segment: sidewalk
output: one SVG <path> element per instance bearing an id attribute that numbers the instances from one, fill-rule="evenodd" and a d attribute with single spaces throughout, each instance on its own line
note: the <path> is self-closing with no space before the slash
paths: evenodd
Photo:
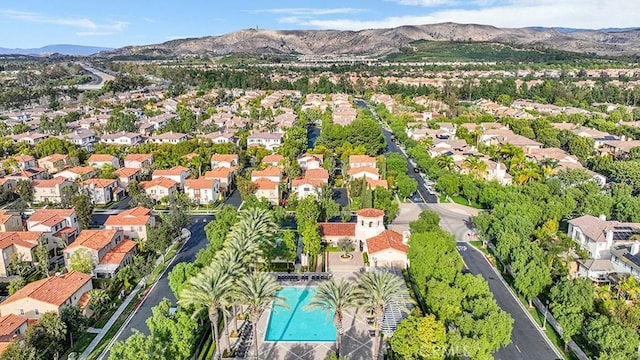
<path id="1" fill-rule="evenodd" d="M 143 278 L 123 302 L 102 329 L 99 329 L 98 335 L 95 337 L 79 357 L 80 360 L 86 359 L 97 346 L 125 309 L 130 303 L 137 295 L 140 289 L 145 286 L 145 281 Z"/>

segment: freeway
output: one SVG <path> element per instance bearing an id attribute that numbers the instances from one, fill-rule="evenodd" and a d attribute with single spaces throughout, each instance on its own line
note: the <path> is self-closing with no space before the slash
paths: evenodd
<path id="1" fill-rule="evenodd" d="M 117 341 L 124 341 L 133 334 L 133 329 L 136 329 L 145 334 L 150 334 L 145 321 L 152 316 L 151 308 L 157 305 L 163 298 L 167 298 L 175 305 L 176 299 L 168 285 L 168 274 L 175 265 L 181 262 L 193 262 L 198 251 L 208 245 L 204 228 L 207 223 L 215 219 L 213 215 L 197 215 L 192 217 L 194 223 L 188 228 L 191 232 L 191 237 L 176 256 L 174 260 L 155 285 L 151 289 L 144 300 L 138 307 L 135 313 L 128 323 L 124 325 L 123 330 L 118 334 Z M 108 358 L 108 353 L 104 358 Z"/>

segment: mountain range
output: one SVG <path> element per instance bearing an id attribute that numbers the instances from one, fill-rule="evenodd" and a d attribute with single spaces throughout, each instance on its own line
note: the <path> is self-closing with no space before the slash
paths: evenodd
<path id="1" fill-rule="evenodd" d="M 592 53 L 604 56 L 632 56 L 640 54 L 640 29 L 624 29 L 580 30 L 568 31 L 564 28 L 499 28 L 492 26 L 471 24 L 442 23 L 416 26 L 403 26 L 387 29 L 370 29 L 358 31 L 318 30 L 277 30 L 247 29 L 218 36 L 212 36 L 174 40 L 159 44 L 139 46 L 130 46 L 100 53 L 95 56 L 112 57 L 127 56 L 150 57 L 165 57 L 214 56 L 238 53 L 328 55 L 345 54 L 378 56 L 397 52 L 417 41 L 444 41 L 491 42 L 536 48 L 546 48 L 581 53 Z"/>
<path id="2" fill-rule="evenodd" d="M 55 54 L 70 55 L 87 56 L 95 54 L 99 52 L 114 50 L 111 48 L 90 46 L 60 44 L 56 45 L 49 45 L 38 48 L 17 49 L 1 48 L 0 46 L 0 55 L 46 55 Z"/>

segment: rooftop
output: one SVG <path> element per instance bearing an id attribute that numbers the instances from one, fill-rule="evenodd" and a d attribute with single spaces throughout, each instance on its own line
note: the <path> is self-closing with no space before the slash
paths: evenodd
<path id="1" fill-rule="evenodd" d="M 87 274 L 73 271 L 69 273 L 58 276 L 52 276 L 45 279 L 35 281 L 26 285 L 1 303 L 5 304 L 27 298 L 35 299 L 44 302 L 58 306 L 63 305 L 69 298 L 86 284 L 91 281 L 92 276 Z"/>
<path id="2" fill-rule="evenodd" d="M 81 246 L 98 251 L 102 249 L 110 243 L 114 237 L 116 237 L 118 230 L 112 230 L 101 229 L 97 230 L 82 230 L 75 241 L 68 245 L 65 250 L 73 249 Z"/>

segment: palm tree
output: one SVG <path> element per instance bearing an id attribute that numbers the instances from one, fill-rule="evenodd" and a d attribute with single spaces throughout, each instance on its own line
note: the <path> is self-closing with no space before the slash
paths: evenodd
<path id="1" fill-rule="evenodd" d="M 542 171 L 543 178 L 547 178 L 553 174 L 559 163 L 557 159 L 549 158 L 543 158 L 543 159 L 539 161 L 539 165 Z"/>
<path id="2" fill-rule="evenodd" d="M 380 331 L 380 323 L 383 318 L 385 308 L 395 302 L 403 302 L 410 301 L 410 296 L 402 278 L 389 272 L 380 271 L 365 273 L 360 279 L 360 295 L 366 307 L 373 312 L 374 318 L 374 340 L 373 359 L 377 360 L 379 355 Z M 409 309 L 403 308 L 406 312 Z"/>
<path id="3" fill-rule="evenodd" d="M 473 156 L 469 156 L 465 158 L 462 164 L 462 168 L 464 168 L 468 170 L 470 174 L 473 174 L 477 179 L 482 179 L 487 170 L 487 163 L 481 159 L 477 157 Z"/>
<path id="4" fill-rule="evenodd" d="M 248 306 L 248 310 L 252 326 L 256 359 L 259 359 L 259 352 L 257 336 L 257 323 L 262 312 L 270 305 L 274 303 L 285 308 L 288 307 L 284 302 L 284 298 L 275 294 L 281 289 L 280 284 L 276 281 L 274 277 L 266 273 L 261 273 L 255 272 L 245 276 L 236 284 L 235 297 L 239 303 L 243 304 Z"/>
<path id="5" fill-rule="evenodd" d="M 246 274 L 246 268 L 242 263 L 246 263 L 243 258 L 243 253 L 232 251 L 228 248 L 225 248 L 217 253 L 211 266 L 215 266 L 219 271 L 229 274 L 234 282 L 238 280 L 242 276 Z M 235 334 L 238 332 L 237 313 L 236 303 L 232 301 L 231 305 L 233 318 L 234 318 L 234 328 L 233 333 Z M 225 329 L 225 335 L 229 344 L 230 344 L 230 337 L 226 314 L 223 314 L 224 325 Z"/>
<path id="6" fill-rule="evenodd" d="M 310 303 L 305 306 L 306 309 L 313 310 L 321 310 L 327 313 L 327 317 L 332 311 L 334 314 L 334 322 L 339 335 L 336 338 L 336 354 L 340 357 L 340 349 L 341 339 L 344 331 L 343 324 L 344 313 L 354 308 L 358 305 L 359 298 L 357 288 L 349 282 L 343 279 L 338 280 L 332 279 L 322 283 L 317 287 L 317 291 L 312 297 Z"/>
<path id="7" fill-rule="evenodd" d="M 637 281 L 634 276 L 627 276 L 626 278 L 618 282 L 617 287 L 618 298 L 620 298 L 623 293 L 628 300 L 635 301 L 637 297 L 640 292 L 640 285 Z"/>
<path id="8" fill-rule="evenodd" d="M 247 226 L 245 227 L 261 238 L 271 238 L 277 233 L 278 227 L 274 220 L 272 212 L 269 210 L 261 208 L 250 208 L 241 210 L 238 216 L 239 221 L 235 226 Z"/>
<path id="9" fill-rule="evenodd" d="M 452 157 L 445 155 L 439 155 L 434 158 L 435 163 L 442 169 L 450 170 L 453 169 L 454 162 Z"/>
<path id="10" fill-rule="evenodd" d="M 201 273 L 190 279 L 188 286 L 183 289 L 179 301 L 180 304 L 186 306 L 195 306 L 194 316 L 206 309 L 212 328 L 213 339 L 216 345 L 216 351 L 220 350 L 220 341 L 218 335 L 218 321 L 220 312 L 225 313 L 227 308 L 231 301 L 231 293 L 233 286 L 233 282 L 230 275 L 214 266 L 208 266 Z"/>
<path id="11" fill-rule="evenodd" d="M 517 182 L 518 184 L 523 185 L 532 181 L 540 181 L 542 178 L 537 163 L 529 161 L 525 165 L 518 173 Z"/>

